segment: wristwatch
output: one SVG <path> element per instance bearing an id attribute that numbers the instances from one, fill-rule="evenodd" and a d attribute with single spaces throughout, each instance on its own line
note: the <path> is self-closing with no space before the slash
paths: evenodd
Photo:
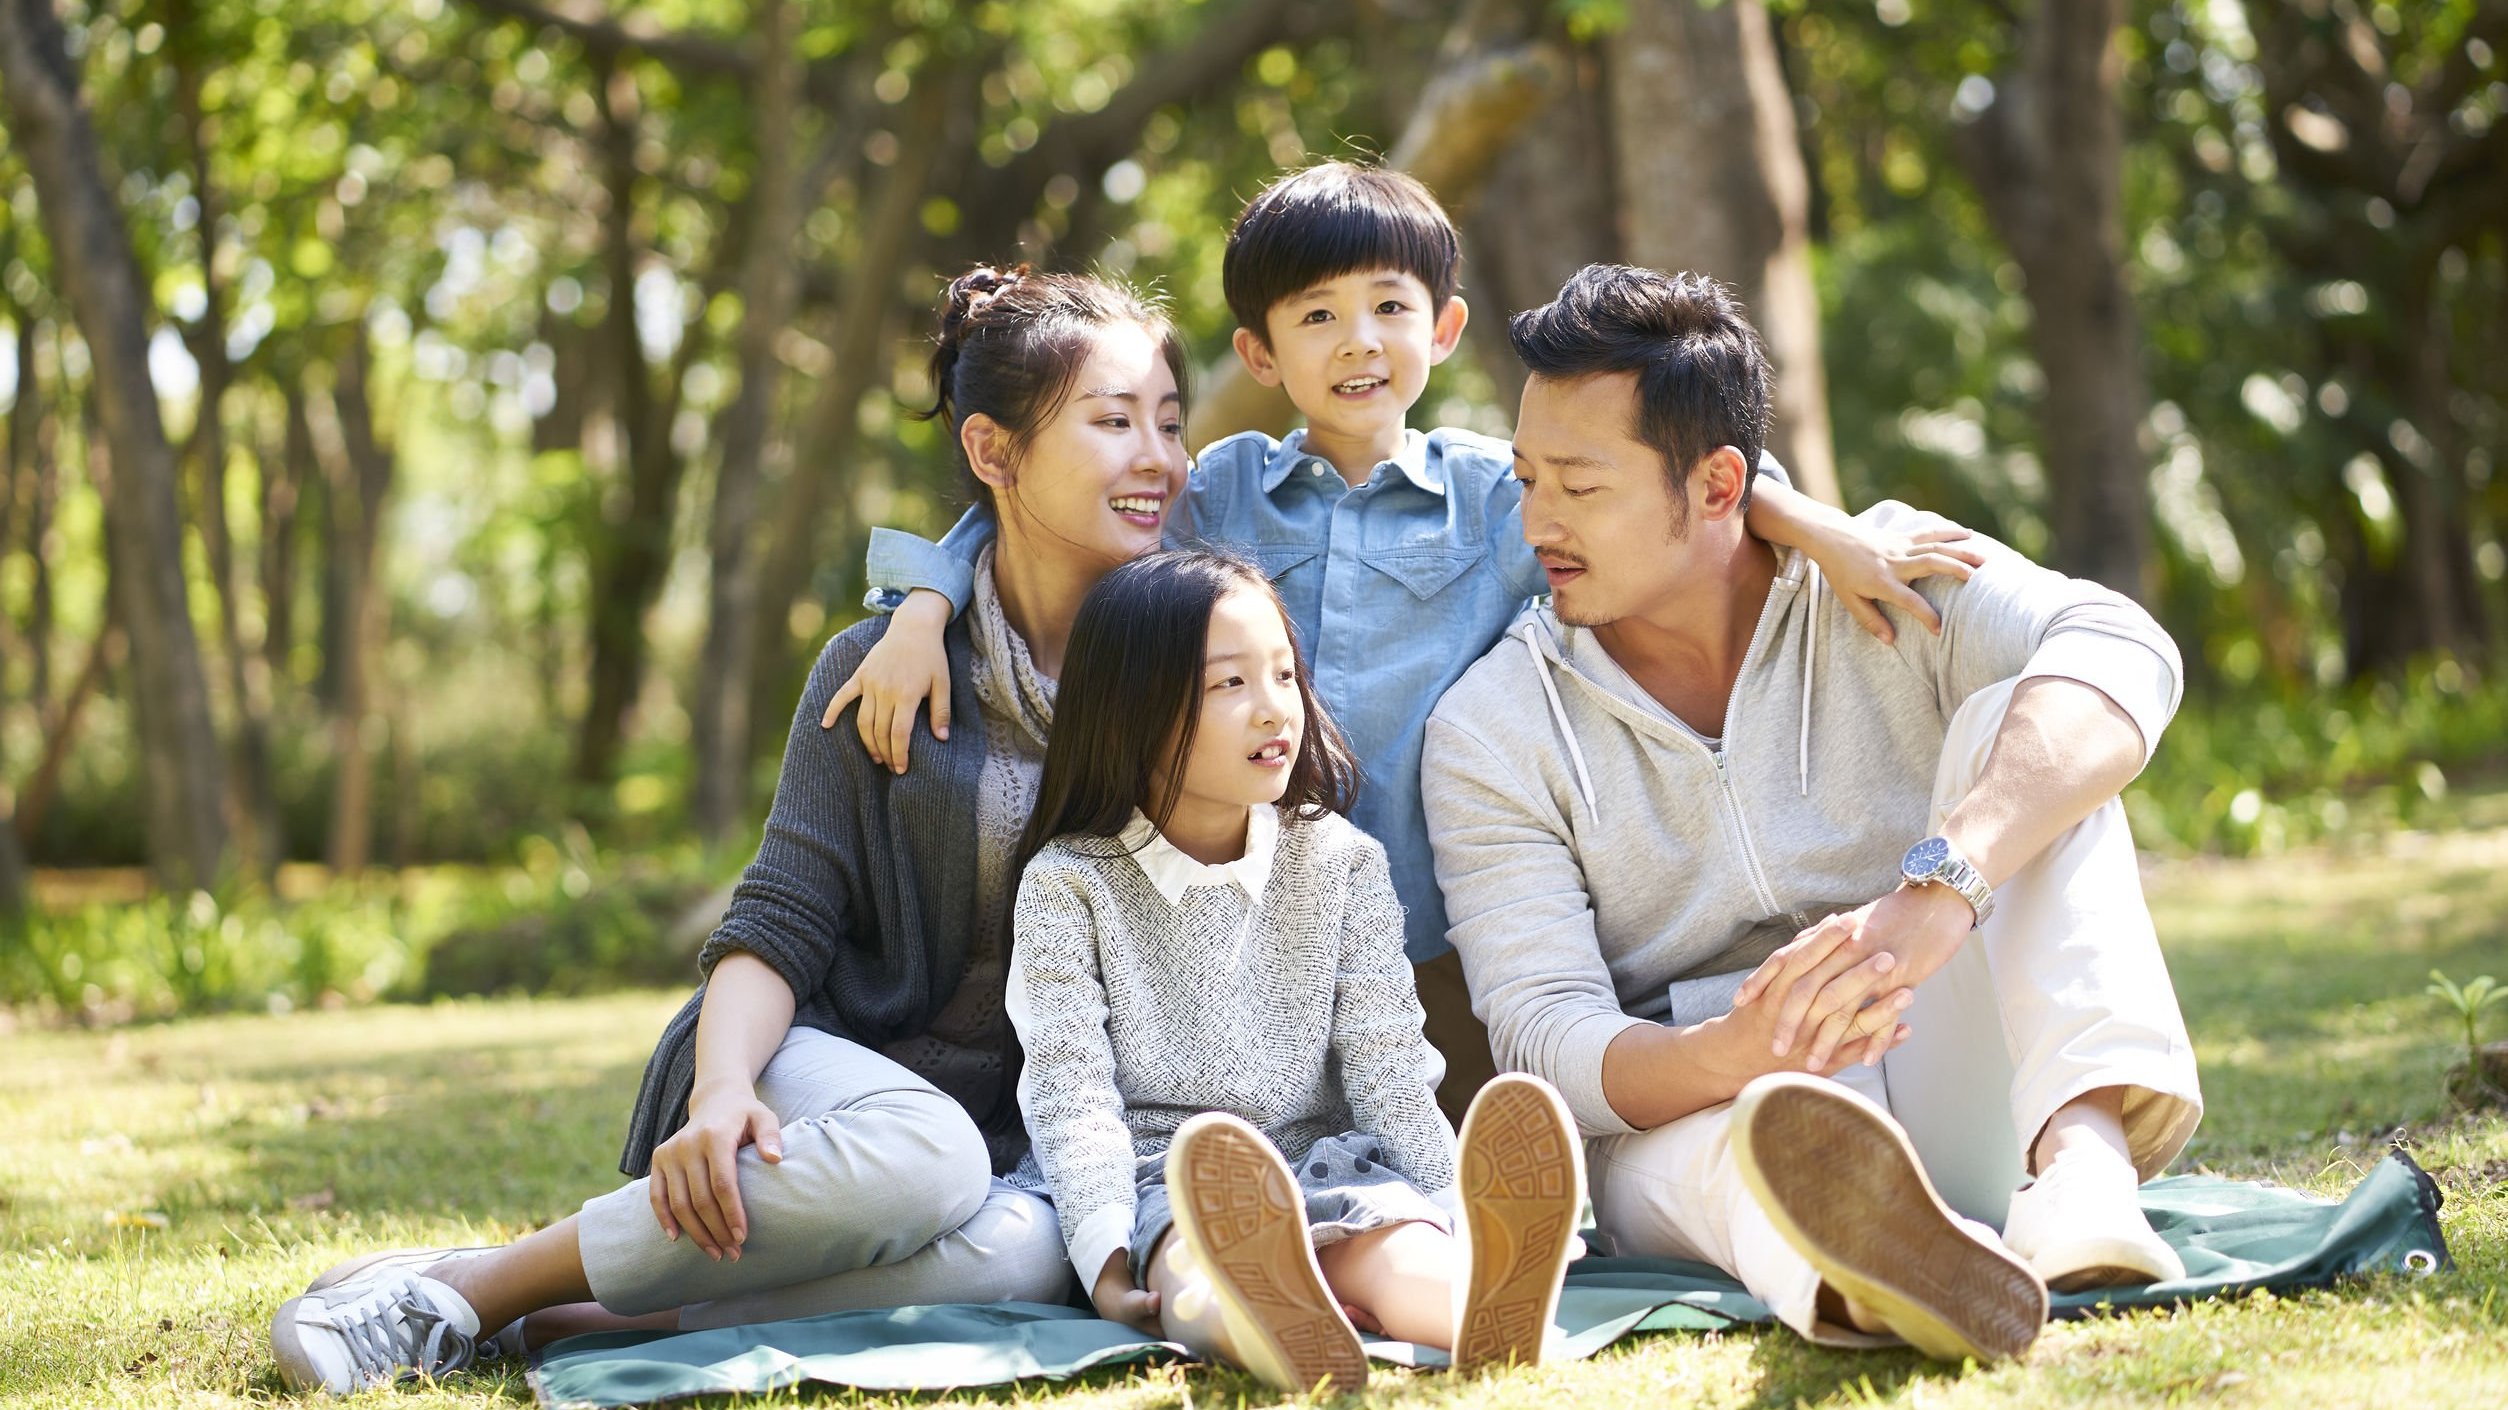
<path id="1" fill-rule="evenodd" d="M 1975 915 L 1975 924 L 1982 925 L 1991 914 L 1994 906 L 1993 892 L 1979 872 L 1947 838 L 1937 835 L 1918 842 L 1906 852 L 1901 863 L 1902 879 L 1911 886 L 1937 883 L 1949 887 L 1969 903 Z"/>

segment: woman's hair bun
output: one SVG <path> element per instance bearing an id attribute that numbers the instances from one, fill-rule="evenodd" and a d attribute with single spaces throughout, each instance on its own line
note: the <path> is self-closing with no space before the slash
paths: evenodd
<path id="1" fill-rule="evenodd" d="M 940 341 L 945 346 L 959 342 L 968 321 L 978 317 L 993 300 L 1015 286 L 1029 274 L 1031 267 L 1022 262 L 1006 270 L 979 264 L 951 281 L 941 307 Z"/>

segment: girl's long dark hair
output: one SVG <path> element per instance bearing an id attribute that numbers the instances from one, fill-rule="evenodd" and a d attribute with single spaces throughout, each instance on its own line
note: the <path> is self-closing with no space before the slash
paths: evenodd
<path id="1" fill-rule="evenodd" d="M 1209 625 L 1216 604 L 1232 589 L 1257 590 L 1279 610 L 1277 591 L 1257 567 L 1230 554 L 1198 548 L 1155 552 L 1122 564 L 1103 577 L 1082 602 L 1071 630 L 1037 802 L 1015 858 L 1019 871 L 1050 841 L 1072 833 L 1111 838 L 1121 833 L 1136 807 L 1162 827 L 1176 804 L 1197 726 Z M 1306 725 L 1279 809 L 1284 819 L 1347 811 L 1357 793 L 1358 771 L 1344 737 L 1314 695 L 1306 658 L 1291 629 L 1298 692 Z M 1159 797 L 1150 796 L 1161 766 L 1167 776 Z"/>

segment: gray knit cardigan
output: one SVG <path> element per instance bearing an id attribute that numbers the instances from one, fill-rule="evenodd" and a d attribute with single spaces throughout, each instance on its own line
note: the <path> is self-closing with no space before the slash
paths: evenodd
<path id="1" fill-rule="evenodd" d="M 963 972 L 975 921 L 977 792 L 984 753 L 983 716 L 971 685 L 972 644 L 962 615 L 944 637 L 951 675 L 953 730 L 948 741 L 936 740 L 920 720 L 912 741 L 912 769 L 900 777 L 873 762 L 861 744 L 849 709 L 833 730 L 819 724 L 824 707 L 888 627 L 885 616 L 864 620 L 833 638 L 821 653 L 796 711 L 763 840 L 698 961 L 705 975 L 724 954 L 746 950 L 776 969 L 797 996 L 794 1023 L 877 1048 L 924 1032 L 951 997 Z M 631 1177 L 647 1174 L 654 1148 L 684 1124 L 693 1083 L 694 1039 L 703 985 L 668 1025 L 650 1059 L 632 1115 L 620 1169 Z M 1014 1165 L 1027 1145 L 1015 1100 L 1017 1054 L 1012 1045 L 996 1110 L 968 1112 L 984 1133 L 998 1172 Z"/>

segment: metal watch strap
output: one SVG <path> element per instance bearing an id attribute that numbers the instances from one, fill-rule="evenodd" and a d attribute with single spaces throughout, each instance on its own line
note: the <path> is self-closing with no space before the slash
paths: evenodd
<path id="1" fill-rule="evenodd" d="M 1901 875 L 1913 884 L 1937 882 L 1950 888 L 1970 904 L 1977 924 L 1981 926 L 1990 916 L 1994 908 L 1993 891 L 1981 874 L 1947 838 L 1936 836 L 1918 844 L 1918 849 L 1931 849 L 1930 844 L 1938 844 L 1938 858 L 1929 869 L 1922 872 L 1913 871 L 1903 862 Z"/>

